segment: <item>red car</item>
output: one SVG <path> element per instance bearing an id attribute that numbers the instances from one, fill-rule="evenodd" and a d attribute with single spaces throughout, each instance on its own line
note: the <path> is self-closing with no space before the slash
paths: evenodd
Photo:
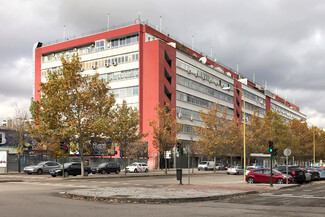
<path id="1" fill-rule="evenodd" d="M 257 169 L 253 169 L 247 174 L 246 179 L 246 181 L 251 184 L 254 183 L 270 183 L 270 171 L 272 171 L 268 168 L 255 168 Z M 288 179 L 288 183 L 293 183 L 294 181 L 291 175 L 282 174 L 280 171 L 274 170 L 273 171 L 272 178 L 272 182 L 278 184 L 282 184 L 286 183 L 287 178 Z"/>

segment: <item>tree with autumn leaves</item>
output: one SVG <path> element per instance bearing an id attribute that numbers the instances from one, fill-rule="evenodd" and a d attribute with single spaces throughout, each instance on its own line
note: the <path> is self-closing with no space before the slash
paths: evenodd
<path id="1" fill-rule="evenodd" d="M 116 105 L 112 112 L 112 119 L 107 119 L 106 125 L 107 129 L 110 133 L 110 137 L 114 143 L 118 145 L 120 151 L 124 157 L 129 157 L 138 158 L 140 152 L 146 148 L 147 144 L 141 140 L 147 135 L 139 132 L 139 123 L 140 115 L 137 108 L 133 108 L 127 105 L 126 101 L 124 99 L 122 105 Z M 125 172 L 126 175 L 126 169 Z"/>
<path id="2" fill-rule="evenodd" d="M 82 168 L 82 177 L 84 174 L 84 153 L 91 153 L 92 147 L 92 140 L 100 141 L 105 140 L 110 136 L 107 130 L 107 124 L 112 118 L 112 108 L 115 103 L 115 98 L 109 94 L 110 87 L 108 82 L 101 81 L 98 74 L 92 75 L 82 74 L 78 56 L 72 56 L 71 60 L 62 58 L 62 67 L 57 71 L 48 73 L 47 82 L 40 84 L 40 100 L 36 101 L 32 100 L 30 109 L 33 120 L 33 124 L 30 127 L 30 133 L 39 140 L 38 145 L 42 147 L 46 146 L 53 156 L 57 156 L 61 155 L 60 144 L 61 141 L 66 140 L 74 144 L 78 144 Z"/>
<path id="3" fill-rule="evenodd" d="M 313 133 L 315 133 L 316 143 L 316 158 L 320 159 L 325 157 L 325 149 L 324 151 L 325 142 L 324 131 L 314 126 L 308 129 L 307 123 L 302 120 L 294 119 L 288 122 L 281 116 L 275 112 L 269 111 L 262 119 L 256 110 L 247 122 L 246 131 L 246 157 L 253 153 L 268 153 L 268 142 L 273 141 L 275 146 L 278 150 L 277 158 L 281 157 L 284 149 L 289 148 L 292 150 L 292 155 L 301 161 L 305 161 L 312 158 L 313 144 Z M 207 112 L 200 111 L 200 116 L 203 121 L 202 127 L 196 129 L 196 133 L 201 136 L 198 142 L 201 146 L 201 152 L 208 157 L 219 156 L 243 156 L 243 132 L 242 125 L 238 119 L 227 117 L 225 108 L 222 113 L 218 108 L 217 104 L 207 108 Z"/>
<path id="4" fill-rule="evenodd" d="M 161 107 L 159 103 L 155 106 L 154 110 L 155 109 L 157 113 L 157 118 L 155 119 L 150 119 L 148 120 L 149 124 L 152 128 L 153 140 L 153 144 L 160 154 L 161 155 L 162 155 L 167 151 L 171 150 L 177 142 L 177 136 L 176 138 L 177 133 L 181 131 L 182 124 L 177 124 L 177 121 L 175 117 L 175 108 L 171 109 L 168 103 L 162 106 Z M 163 157 L 165 158 L 165 174 L 167 174 L 167 158 Z"/>

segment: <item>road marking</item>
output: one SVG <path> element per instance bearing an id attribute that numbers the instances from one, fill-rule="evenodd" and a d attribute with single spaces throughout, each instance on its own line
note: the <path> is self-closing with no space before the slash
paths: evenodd
<path id="1" fill-rule="evenodd" d="M 265 194 L 261 194 L 261 196 L 276 197 L 281 197 L 296 198 L 312 199 L 324 199 L 325 201 L 325 196 L 321 197 L 317 197 L 313 195 L 300 195 L 284 194 L 280 194 L 278 195 L 270 193 L 263 193 Z"/>

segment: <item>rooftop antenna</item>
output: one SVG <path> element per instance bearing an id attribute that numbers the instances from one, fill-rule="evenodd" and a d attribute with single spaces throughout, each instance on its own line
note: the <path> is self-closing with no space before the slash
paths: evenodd
<path id="1" fill-rule="evenodd" d="M 158 31 L 162 32 L 162 17 L 160 15 L 160 30 Z"/>
<path id="2" fill-rule="evenodd" d="M 212 51 L 213 53 L 212 47 L 211 45 L 210 50 L 210 56 L 212 60 L 213 58 L 213 54 Z"/>
<path id="3" fill-rule="evenodd" d="M 64 24 L 63 31 L 63 40 L 66 41 L 66 26 Z"/>
<path id="4" fill-rule="evenodd" d="M 138 12 L 138 17 L 135 21 L 135 23 L 141 23 L 140 12 Z"/>
<path id="5" fill-rule="evenodd" d="M 237 63 L 237 74 L 239 74 L 239 65 Z"/>
<path id="6" fill-rule="evenodd" d="M 107 30 L 111 29 L 109 28 L 110 22 L 110 14 L 108 12 L 107 23 Z"/>
<path id="7" fill-rule="evenodd" d="M 253 73 L 253 83 L 255 83 L 255 73 Z"/>
<path id="8" fill-rule="evenodd" d="M 194 36 L 192 36 L 192 42 L 191 49 L 194 50 Z"/>
<path id="9" fill-rule="evenodd" d="M 278 95 L 278 88 L 276 86 L 275 94 Z"/>
<path id="10" fill-rule="evenodd" d="M 265 79 L 265 82 L 264 89 L 267 90 L 267 81 Z"/>

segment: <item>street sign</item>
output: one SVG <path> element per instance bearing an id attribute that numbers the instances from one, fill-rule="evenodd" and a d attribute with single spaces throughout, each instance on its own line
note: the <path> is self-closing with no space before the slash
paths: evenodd
<path id="1" fill-rule="evenodd" d="M 291 150 L 287 148 L 286 148 L 283 153 L 284 153 L 285 156 L 290 156 L 291 154 Z"/>

